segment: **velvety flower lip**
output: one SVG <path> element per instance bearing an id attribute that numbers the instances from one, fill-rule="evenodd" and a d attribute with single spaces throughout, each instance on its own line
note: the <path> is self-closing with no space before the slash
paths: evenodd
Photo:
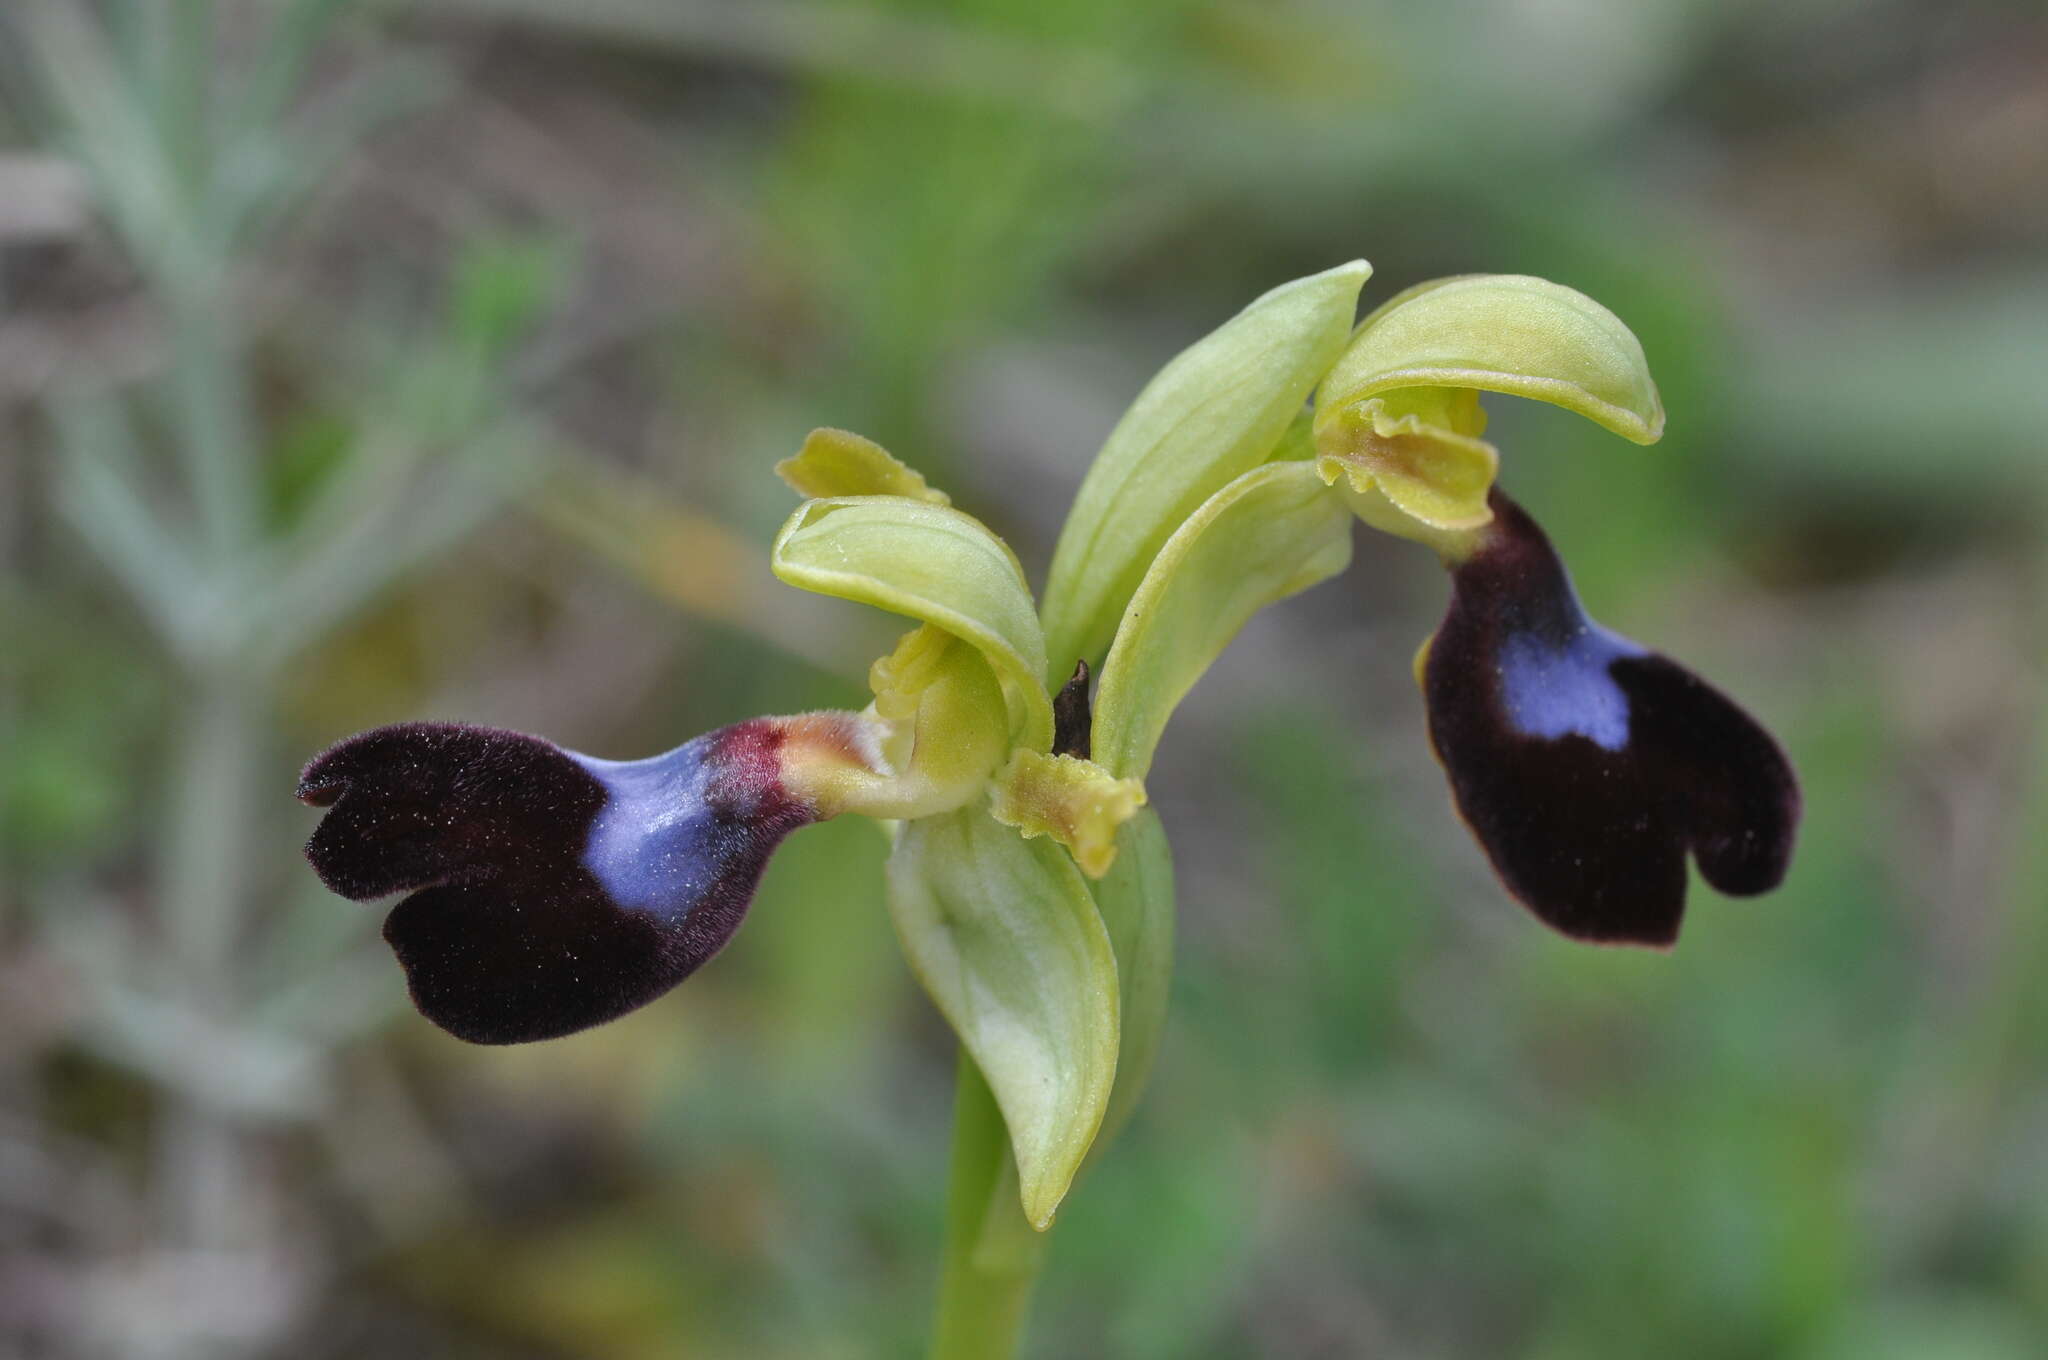
<path id="1" fill-rule="evenodd" d="M 1548 924 L 1568 935 L 1589 941 L 1667 946 L 1676 940 L 1683 915 L 1688 850 L 1711 886 L 1735 896 L 1763 893 L 1783 880 L 1802 808 L 1796 775 L 1774 738 L 1735 704 L 1682 666 L 1596 624 L 1584 614 L 1563 564 L 1534 519 L 1496 488 L 1489 497 L 1495 520 L 1478 534 L 1473 552 L 1452 566 L 1454 589 L 1448 613 L 1428 649 L 1422 676 L 1432 741 L 1460 809 L 1508 890 Z"/>
<path id="2" fill-rule="evenodd" d="M 364 732 L 337 744 L 307 765 L 296 793 L 303 802 L 329 810 L 305 847 L 309 862 L 329 889 L 356 901 L 409 892 L 388 914 L 383 932 L 405 972 L 413 1001 L 426 1017 L 458 1037 L 478 1043 L 515 1043 L 566 1035 L 617 1017 L 665 993 L 719 950 L 737 929 L 769 857 L 785 833 L 817 819 L 816 810 L 784 789 L 778 775 L 784 730 L 772 720 L 754 720 L 711 732 L 660 756 L 633 762 L 598 761 L 521 733 L 451 723 L 405 723 Z"/>

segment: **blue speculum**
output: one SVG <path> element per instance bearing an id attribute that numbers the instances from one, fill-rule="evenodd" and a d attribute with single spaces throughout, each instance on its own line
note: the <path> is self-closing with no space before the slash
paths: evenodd
<path id="1" fill-rule="evenodd" d="M 706 788 L 713 776 L 704 759 L 713 739 L 707 735 L 663 755 L 632 762 L 607 761 L 565 752 L 605 788 L 605 801 L 590 827 L 580 860 L 617 906 L 675 924 L 702 904 L 736 856 L 745 854 L 745 839 L 706 805 Z"/>
<path id="2" fill-rule="evenodd" d="M 1754 894 L 1777 886 L 1788 866 L 1801 806 L 1796 776 L 1774 739 L 1739 707 L 1683 667 L 1589 620 L 1549 539 L 1524 511 L 1496 489 L 1490 501 L 1496 516 L 1469 557 L 1453 565 L 1453 599 L 1427 655 L 1422 678 L 1433 744 L 1448 775 L 1457 805 L 1508 890 L 1543 920 L 1576 939 L 1666 946 L 1676 938 L 1683 915 L 1688 852 L 1710 884 L 1730 894 Z"/>
<path id="3" fill-rule="evenodd" d="M 1590 621 L 1561 646 L 1530 633 L 1513 634 L 1504 640 L 1499 663 L 1501 704 L 1511 725 L 1523 735 L 1550 740 L 1570 735 L 1582 736 L 1608 751 L 1620 751 L 1629 743 L 1630 701 L 1610 672 L 1612 661 L 1642 655 L 1645 649 Z"/>
<path id="4" fill-rule="evenodd" d="M 329 810 L 306 847 L 309 861 L 332 890 L 358 901 L 409 892 L 391 911 L 383 927 L 421 1013 L 459 1037 L 482 1043 L 508 1043 L 561 1036 L 619 1016 L 661 995 L 719 950 L 738 927 L 769 856 L 787 832 L 816 818 L 811 808 L 785 794 L 778 777 L 781 729 L 768 719 L 715 731 L 659 757 L 633 762 L 596 761 L 524 734 L 452 724 L 412 723 L 363 732 L 309 763 L 298 790 L 302 800 Z"/>

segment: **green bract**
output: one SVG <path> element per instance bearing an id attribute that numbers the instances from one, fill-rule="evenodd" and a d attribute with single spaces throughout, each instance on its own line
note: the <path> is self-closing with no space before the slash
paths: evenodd
<path id="1" fill-rule="evenodd" d="M 1067 855 L 1048 840 L 1028 841 L 975 807 L 906 824 L 887 865 L 891 911 L 913 969 L 980 1069 L 1004 1115 L 1017 1163 L 1023 1212 L 1034 1228 L 1046 1228 L 1103 1121 L 1115 1076 L 1118 1051 L 1118 974 L 1111 943 L 1083 877 Z"/>

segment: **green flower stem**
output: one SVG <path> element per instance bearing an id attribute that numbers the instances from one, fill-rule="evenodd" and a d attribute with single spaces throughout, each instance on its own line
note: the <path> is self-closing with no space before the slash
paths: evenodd
<path id="1" fill-rule="evenodd" d="M 1007 1130 L 990 1089 L 970 1057 L 963 1050 L 958 1061 L 945 1245 L 931 1360 L 1007 1360 L 1016 1355 L 1026 1321 L 1029 1299 L 1044 1258 L 1048 1234 L 1034 1231 L 1022 1214 Z"/>

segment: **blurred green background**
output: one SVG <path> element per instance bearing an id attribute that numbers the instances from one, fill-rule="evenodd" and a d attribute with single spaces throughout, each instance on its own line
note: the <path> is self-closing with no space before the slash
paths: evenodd
<path id="1" fill-rule="evenodd" d="M 1366 537 L 1347 576 L 1258 620 L 1177 717 L 1150 784 L 1181 857 L 1179 970 L 1162 1064 L 1138 1120 L 1063 1211 L 1031 1338 L 1036 1356 L 2007 1359 L 2048 1347 L 2048 540 L 2048 18 L 2036 2 L 1535 0 L 1404 6 L 1305 0 L 577 0 L 9 1 L 0 12 L 0 1353 L 10 1357 L 902 1357 L 918 1351 L 937 1259 L 952 1064 L 948 1037 L 895 953 L 868 826 L 826 824 L 789 843 L 734 947 L 669 999 L 583 1037 L 508 1051 L 466 1048 L 412 1016 L 370 910 L 327 896 L 296 854 L 315 817 L 289 799 L 297 763 L 343 733 L 408 716 L 533 729 L 595 755 L 637 757 L 745 715 L 862 702 L 864 668 L 902 625 L 775 584 L 765 545 L 792 501 L 768 471 L 816 423 L 877 437 L 1012 539 L 1036 581 L 1092 451 L 1153 369 L 1269 285 L 1362 254 L 1379 267 L 1366 301 L 1449 271 L 1536 272 L 1593 293 L 1641 334 L 1672 417 L 1662 446 L 1638 451 L 1558 411 L 1491 402 L 1508 485 L 1547 523 L 1602 620 L 1697 664 L 1773 726 L 1803 769 L 1809 812 L 1790 882 L 1761 902 L 1696 899 L 1675 954 L 1593 951 L 1555 939 L 1507 903 L 1449 810 L 1407 670 L 1445 595 L 1426 553 Z"/>

